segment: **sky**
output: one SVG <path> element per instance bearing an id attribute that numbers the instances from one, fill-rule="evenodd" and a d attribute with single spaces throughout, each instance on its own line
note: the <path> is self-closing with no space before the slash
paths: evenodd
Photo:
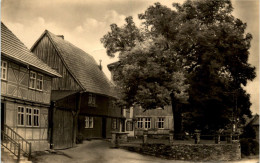
<path id="1" fill-rule="evenodd" d="M 137 15 L 144 12 L 148 7 L 156 2 L 158 2 L 171 8 L 173 2 L 183 3 L 184 0 L 100 0 L 96 1 L 92 0 L 1 0 L 1 20 L 26 46 L 30 49 L 33 44 L 46 29 L 57 35 L 64 35 L 65 39 L 94 57 L 97 63 L 102 60 L 103 71 L 109 79 L 111 75 L 107 68 L 107 64 L 117 61 L 117 58 L 111 58 L 106 55 L 106 51 L 100 41 L 100 40 L 110 29 L 110 24 L 115 23 L 120 26 L 124 24 L 125 17 L 132 16 L 137 25 L 140 25 Z M 251 96 L 251 103 L 252 101 L 251 112 L 259 114 L 259 0 L 231 0 L 234 8 L 233 15 L 238 18 L 247 23 L 247 31 L 253 35 L 250 52 L 249 63 L 256 67 L 257 76 L 253 81 L 249 81 L 245 88 Z"/>

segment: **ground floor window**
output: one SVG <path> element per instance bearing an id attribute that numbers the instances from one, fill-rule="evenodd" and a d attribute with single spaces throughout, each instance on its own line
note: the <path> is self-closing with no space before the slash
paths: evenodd
<path id="1" fill-rule="evenodd" d="M 26 126 L 32 126 L 32 109 L 30 108 L 26 108 Z"/>
<path id="2" fill-rule="evenodd" d="M 93 117 L 86 116 L 85 119 L 85 128 L 93 128 L 94 124 Z"/>
<path id="3" fill-rule="evenodd" d="M 39 109 L 34 109 L 33 114 L 33 120 L 34 118 L 33 123 L 34 121 L 33 126 L 37 126 L 35 127 L 39 126 Z"/>
<path id="4" fill-rule="evenodd" d="M 24 107 L 20 107 L 19 105 L 18 110 L 17 115 L 18 113 L 17 117 L 17 121 L 19 122 L 17 122 L 19 126 L 24 126 L 24 120 L 25 122 L 24 115 Z"/>
<path id="5" fill-rule="evenodd" d="M 138 129 L 142 129 L 143 127 L 143 118 L 138 118 L 137 121 L 137 127 Z"/>
<path id="6" fill-rule="evenodd" d="M 144 118 L 145 120 L 145 127 L 144 125 L 145 129 L 147 129 L 151 128 L 151 118 Z"/>
<path id="7" fill-rule="evenodd" d="M 115 118 L 113 119 L 112 120 L 112 129 L 117 129 L 118 125 L 117 123 L 117 119 Z"/>
<path id="8" fill-rule="evenodd" d="M 127 121 L 126 124 L 126 131 L 133 131 L 133 122 L 131 121 Z"/>
<path id="9" fill-rule="evenodd" d="M 164 118 L 160 117 L 161 118 L 157 118 L 156 127 L 160 129 L 163 129 L 164 127 Z"/>
<path id="10" fill-rule="evenodd" d="M 31 126 L 35 127 L 39 127 L 39 121 L 40 113 L 39 109 L 31 108 L 27 107 L 23 107 L 19 106 L 17 112 L 17 122 L 18 126 L 33 127 Z"/>

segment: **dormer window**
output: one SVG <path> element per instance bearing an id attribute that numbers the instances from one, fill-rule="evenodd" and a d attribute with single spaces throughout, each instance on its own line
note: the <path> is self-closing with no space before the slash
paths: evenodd
<path id="1" fill-rule="evenodd" d="M 6 80 L 7 78 L 7 62 L 5 61 L 1 61 L 1 79 Z"/>
<path id="2" fill-rule="evenodd" d="M 32 71 L 30 71 L 30 79 L 29 86 L 30 88 L 35 89 L 36 87 L 36 73 Z"/>

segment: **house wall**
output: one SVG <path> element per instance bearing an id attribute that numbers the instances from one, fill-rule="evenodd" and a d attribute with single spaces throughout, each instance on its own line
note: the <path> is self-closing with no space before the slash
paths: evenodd
<path id="1" fill-rule="evenodd" d="M 4 103 L 4 113 L 5 111 L 4 123 L 16 131 L 20 135 L 24 138 L 32 143 L 32 151 L 40 150 L 44 150 L 49 148 L 49 144 L 47 139 L 48 137 L 48 108 L 50 103 L 51 83 L 51 77 L 48 76 L 41 73 L 39 74 L 43 75 L 43 90 L 41 91 L 29 88 L 29 74 L 31 69 L 12 61 L 6 58 L 2 58 L 2 61 L 7 61 L 8 66 L 7 71 L 7 79 L 5 80 L 1 79 L 1 102 Z M 31 108 L 33 113 L 33 109 L 39 109 L 39 126 L 18 126 L 18 107 Z M 26 112 L 24 109 L 24 116 L 25 120 L 24 123 L 26 123 Z M 34 72 L 39 73 L 38 71 L 34 70 Z"/>
<path id="2" fill-rule="evenodd" d="M 53 79 L 52 86 L 52 90 L 81 90 L 81 88 L 77 83 L 62 61 L 54 46 L 49 38 L 45 35 L 38 43 L 38 45 L 31 51 L 35 54 L 45 63 L 62 75 L 62 78 L 57 78 Z"/>
<path id="3" fill-rule="evenodd" d="M 28 141 L 32 143 L 32 151 L 36 151 L 49 149 L 48 134 L 48 108 L 46 107 L 37 106 L 27 103 L 29 104 L 24 104 L 23 101 L 1 101 L 6 104 L 5 105 L 5 124 L 10 127 L 20 135 Z M 18 113 L 18 106 L 26 108 L 26 107 L 34 109 L 39 109 L 40 114 L 39 117 L 39 126 L 35 127 L 36 126 L 25 126 L 27 125 L 22 126 L 18 126 L 17 117 Z"/>
<path id="4" fill-rule="evenodd" d="M 41 91 L 29 88 L 29 76 L 30 70 L 29 70 L 24 66 L 19 65 L 9 60 L 5 59 L 2 58 L 2 61 L 7 61 L 8 66 L 7 73 L 7 80 L 1 80 L 1 96 L 7 97 L 24 100 L 27 101 L 41 103 L 46 104 L 50 104 L 51 84 L 51 78 L 48 76 L 41 73 L 39 74 L 43 75 L 43 90 Z M 38 73 L 37 71 L 33 70 L 34 72 Z"/>
<path id="5" fill-rule="evenodd" d="M 137 106 L 135 106 L 133 110 L 134 124 L 134 135 L 136 136 L 143 135 L 144 127 L 144 122 L 143 124 L 143 128 L 138 128 L 137 123 L 137 119 L 140 118 L 151 118 L 151 127 L 150 129 L 146 129 L 148 130 L 148 134 L 158 134 L 160 135 L 169 134 L 170 129 L 171 130 L 173 130 L 173 118 L 172 107 L 170 106 L 165 106 L 164 109 L 159 108 L 157 109 L 146 110 L 144 113 L 144 111 L 141 107 Z M 164 118 L 164 128 L 162 129 L 157 128 L 156 126 L 156 122 L 158 119 L 159 118 Z"/>

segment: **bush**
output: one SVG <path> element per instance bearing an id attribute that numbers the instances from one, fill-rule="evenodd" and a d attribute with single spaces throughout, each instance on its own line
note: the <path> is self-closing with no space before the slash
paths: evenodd
<path id="1" fill-rule="evenodd" d="M 251 138 L 244 138 L 240 140 L 241 147 L 241 151 L 242 155 L 248 156 L 251 155 L 257 155 L 259 152 L 259 143 L 255 140 Z"/>
<path id="2" fill-rule="evenodd" d="M 84 139 L 85 141 L 85 138 L 83 134 L 79 133 L 76 138 L 76 144 L 82 144 L 83 142 Z"/>

